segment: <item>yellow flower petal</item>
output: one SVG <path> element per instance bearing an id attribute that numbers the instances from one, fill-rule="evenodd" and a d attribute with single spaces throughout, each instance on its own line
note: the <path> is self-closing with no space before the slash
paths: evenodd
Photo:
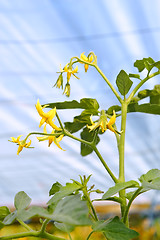
<path id="1" fill-rule="evenodd" d="M 21 151 L 22 151 L 23 147 L 22 145 L 19 145 L 17 152 L 17 154 L 18 156 Z"/>
<path id="2" fill-rule="evenodd" d="M 83 52 L 80 56 L 80 59 L 84 61 L 88 61 L 88 59 L 84 54 Z"/>
<path id="3" fill-rule="evenodd" d="M 113 116 L 111 117 L 109 123 L 108 121 L 108 126 L 111 126 L 115 123 L 116 119 L 116 115 L 114 110 L 113 112 Z"/>

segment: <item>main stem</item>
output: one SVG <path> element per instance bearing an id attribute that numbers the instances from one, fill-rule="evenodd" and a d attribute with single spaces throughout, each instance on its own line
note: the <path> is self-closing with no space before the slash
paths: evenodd
<path id="1" fill-rule="evenodd" d="M 121 130 L 122 132 L 120 137 L 119 146 L 119 178 L 119 182 L 125 182 L 125 135 L 126 125 L 127 109 L 128 104 L 124 98 L 124 101 L 122 103 L 122 112 L 121 119 L 122 117 L 121 124 Z M 121 190 L 119 193 L 120 197 L 124 200 L 125 203 L 125 190 Z M 121 209 L 122 219 L 123 217 L 126 205 L 122 204 L 124 205 L 121 205 Z"/>

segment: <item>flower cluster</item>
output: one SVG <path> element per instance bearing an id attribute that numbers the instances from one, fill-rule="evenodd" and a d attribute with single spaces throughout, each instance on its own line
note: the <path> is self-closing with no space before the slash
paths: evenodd
<path id="1" fill-rule="evenodd" d="M 48 105 L 46 105 L 42 107 L 38 99 L 36 106 L 36 108 L 41 118 L 42 118 L 40 122 L 39 127 L 40 127 L 45 123 L 46 123 L 44 127 L 44 134 L 47 134 L 43 137 L 38 137 L 36 138 L 40 141 L 48 140 L 49 142 L 48 146 L 50 147 L 51 143 L 53 142 L 62 150 L 63 150 L 60 146 L 59 142 L 61 141 L 64 135 L 62 134 L 58 135 L 58 137 L 55 136 L 57 135 L 53 135 L 57 132 L 55 131 L 61 131 L 61 128 L 57 127 L 54 123 L 53 118 L 55 117 L 56 113 L 56 107 L 52 109 L 46 113 L 42 110 Z M 50 135 L 48 134 L 46 130 L 46 125 L 49 124 L 52 128 L 53 129 Z"/>
<path id="2" fill-rule="evenodd" d="M 92 125 L 90 126 L 87 125 L 87 126 L 90 130 L 91 131 L 92 131 L 100 127 L 102 132 L 106 131 L 108 129 L 113 132 L 115 133 L 119 133 L 120 132 L 116 132 L 118 131 L 114 129 L 113 126 L 114 125 L 116 120 L 116 116 L 115 111 L 113 111 L 113 115 L 110 119 L 108 123 L 107 116 L 104 110 L 102 110 L 101 113 L 99 120 L 95 123 L 95 121 L 94 123 L 91 116 L 90 120 Z"/>
<path id="3" fill-rule="evenodd" d="M 80 56 L 80 58 L 75 57 L 76 61 L 74 62 L 73 61 L 74 58 L 71 59 L 70 63 L 67 63 L 63 69 L 60 66 L 60 74 L 54 86 L 58 87 L 56 88 L 62 88 L 63 90 L 63 73 L 67 73 L 67 83 L 65 84 L 65 88 L 63 92 L 63 94 L 65 94 L 68 98 L 70 95 L 70 79 L 72 75 L 76 78 L 79 79 L 75 74 L 78 73 L 78 66 L 77 66 L 74 68 L 73 69 L 73 64 L 76 62 L 80 62 L 80 63 L 84 64 L 84 68 L 86 73 L 89 67 L 89 64 L 94 63 L 95 61 L 93 54 L 91 53 L 87 56 L 83 55 L 85 54 L 83 52 Z"/>
<path id="4" fill-rule="evenodd" d="M 36 138 L 40 141 L 48 140 L 49 142 L 48 146 L 50 147 L 51 143 L 54 142 L 57 146 L 59 148 L 62 150 L 63 150 L 60 145 L 59 143 L 62 139 L 64 135 L 57 132 L 62 130 L 60 129 L 62 128 L 57 127 L 54 123 L 53 117 L 54 118 L 56 114 L 56 108 L 54 108 L 47 112 L 44 112 L 43 109 L 48 105 L 46 105 L 42 107 L 38 99 L 36 106 L 37 111 L 39 114 L 41 118 L 39 126 L 40 127 L 45 123 L 46 123 L 44 127 L 44 134 L 42 134 L 46 136 L 42 137 L 38 137 Z M 12 137 L 11 138 L 11 142 L 16 143 L 19 145 L 17 153 L 18 156 L 23 149 L 24 148 L 30 148 L 31 143 L 31 139 L 27 144 L 26 141 L 28 137 L 27 136 L 24 140 L 20 141 L 20 139 L 22 135 L 21 135 L 16 138 Z M 52 130 L 51 134 L 48 134 L 46 130 L 46 126 L 47 124 L 51 126 L 53 130 Z"/>
<path id="5" fill-rule="evenodd" d="M 27 144 L 25 140 L 20 141 L 20 139 L 22 135 L 18 136 L 17 138 L 11 137 L 11 139 L 12 141 L 10 142 L 17 143 L 17 145 L 19 145 L 17 152 L 17 155 L 19 155 L 19 153 L 23 150 L 24 146 L 25 148 L 29 148 L 31 144 L 31 140 L 30 139 L 28 143 Z"/>

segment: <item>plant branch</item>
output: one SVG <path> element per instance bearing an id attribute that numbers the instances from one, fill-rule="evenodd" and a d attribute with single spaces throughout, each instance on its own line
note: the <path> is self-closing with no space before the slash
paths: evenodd
<path id="1" fill-rule="evenodd" d="M 160 74 L 160 70 L 158 70 L 158 71 L 149 75 L 140 82 L 133 90 L 127 99 L 127 102 L 130 103 L 130 102 L 136 93 L 139 89 L 145 82 L 159 74 Z"/>
<path id="2" fill-rule="evenodd" d="M 21 238 L 30 237 L 45 238 L 51 240 L 67 240 L 67 239 L 59 237 L 54 236 L 46 232 L 41 233 L 41 231 L 32 231 L 28 232 L 18 233 L 6 236 L 2 236 L 1 235 L 0 240 L 5 240 Z"/>
<path id="3" fill-rule="evenodd" d="M 17 220 L 23 227 L 29 231 L 33 231 L 34 230 L 22 221 L 23 220 L 18 219 Z"/>
<path id="4" fill-rule="evenodd" d="M 50 220 L 49 219 L 45 219 L 42 225 L 40 232 L 43 233 L 45 232 L 46 227 Z"/>
<path id="5" fill-rule="evenodd" d="M 138 195 L 143 188 L 144 187 L 139 187 L 132 196 L 130 200 L 129 201 L 124 213 L 123 222 L 126 223 L 128 218 L 129 208 L 130 210 L 131 205 L 134 200 Z"/>
<path id="6" fill-rule="evenodd" d="M 120 103 L 122 103 L 122 100 L 118 93 L 108 79 L 105 75 L 97 65 L 94 65 L 94 66 L 99 73 L 106 82 L 110 88 L 117 98 Z"/>
<path id="7" fill-rule="evenodd" d="M 110 176 L 111 176 L 112 180 L 116 183 L 118 182 L 118 180 L 114 175 L 112 171 L 110 169 L 101 155 L 98 150 L 96 146 L 92 146 L 93 149 L 96 154 L 105 168 Z"/>

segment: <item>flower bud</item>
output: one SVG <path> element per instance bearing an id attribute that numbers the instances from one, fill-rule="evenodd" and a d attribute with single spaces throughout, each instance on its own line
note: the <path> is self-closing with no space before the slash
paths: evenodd
<path id="1" fill-rule="evenodd" d="M 68 98 L 70 95 L 70 84 L 68 83 L 66 83 L 65 88 L 63 94 L 65 94 Z"/>

